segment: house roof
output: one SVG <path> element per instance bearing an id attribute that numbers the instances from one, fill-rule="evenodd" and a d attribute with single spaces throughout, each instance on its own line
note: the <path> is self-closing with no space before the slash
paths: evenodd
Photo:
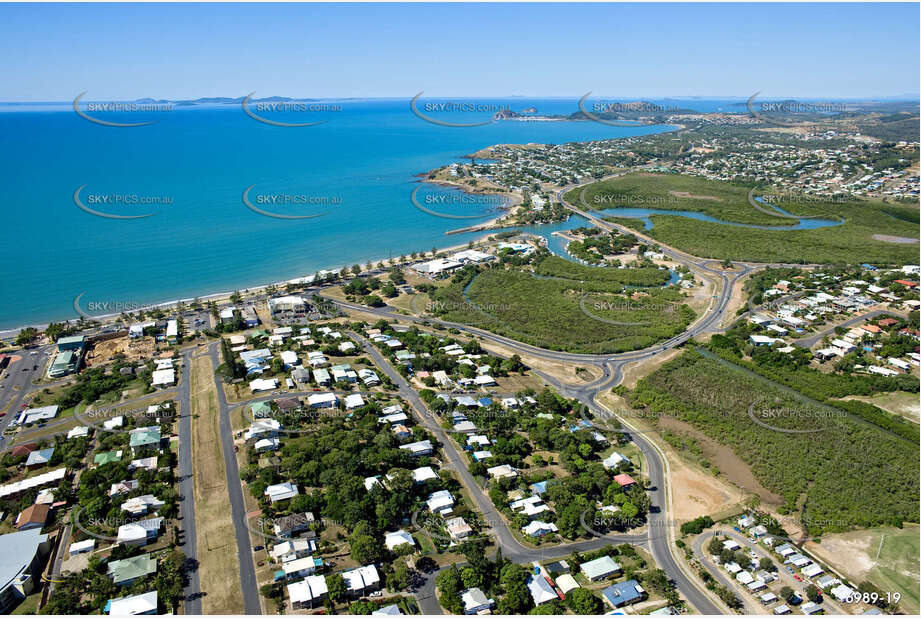
<path id="1" fill-rule="evenodd" d="M 144 427 L 130 431 L 130 447 L 137 447 L 151 445 L 158 445 L 161 439 L 161 433 L 159 425 Z"/>
<path id="2" fill-rule="evenodd" d="M 149 554 L 144 553 L 134 557 L 108 563 L 107 570 L 107 574 L 112 578 L 115 583 L 131 580 L 151 574 L 156 572 L 157 568 L 156 560 Z"/>
<path id="3" fill-rule="evenodd" d="M 614 584 L 602 590 L 602 595 L 615 607 L 634 601 L 642 597 L 642 589 L 636 580 L 632 579 L 630 580 Z"/>
<path id="4" fill-rule="evenodd" d="M 121 460 L 122 455 L 121 451 L 107 451 L 109 452 L 97 453 L 94 458 L 94 464 L 98 465 L 102 465 L 113 462 L 117 462 Z"/>
<path id="5" fill-rule="evenodd" d="M 581 571 L 590 579 L 594 579 L 598 577 L 603 577 L 615 573 L 621 568 L 610 556 L 603 556 L 599 558 L 585 563 L 580 566 Z"/>
<path id="6" fill-rule="evenodd" d="M 132 615 L 153 614 L 157 614 L 157 591 L 153 590 L 145 593 L 121 598 L 111 599 L 108 604 L 108 613 L 111 615 Z"/>
<path id="7" fill-rule="evenodd" d="M 22 511 L 17 518 L 16 523 L 17 528 L 21 529 L 23 527 L 30 524 L 40 524 L 44 525 L 48 518 L 50 507 L 46 504 L 33 504 Z"/>
<path id="8" fill-rule="evenodd" d="M 555 591 L 549 583 L 544 577 L 531 575 L 527 580 L 526 585 L 530 593 L 535 604 L 539 605 L 559 598 Z"/>
<path id="9" fill-rule="evenodd" d="M 0 535 L 0 586 L 6 586 L 7 582 L 11 582 L 27 569 L 40 545 L 47 540 L 47 535 L 41 533 L 41 529 L 36 528 L 28 530 Z"/>
<path id="10" fill-rule="evenodd" d="M 27 466 L 48 464 L 54 452 L 54 447 L 44 449 L 31 452 L 28 457 L 26 463 Z"/>

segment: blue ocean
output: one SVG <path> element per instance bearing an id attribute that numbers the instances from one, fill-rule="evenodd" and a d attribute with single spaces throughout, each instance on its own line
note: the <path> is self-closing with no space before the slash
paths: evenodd
<path id="1" fill-rule="evenodd" d="M 76 317 L 74 297 L 139 305 L 200 296 L 309 275 L 320 270 L 463 243 L 482 234 L 444 235 L 448 231 L 496 216 L 495 207 L 484 205 L 481 219 L 459 221 L 430 216 L 413 206 L 410 197 L 421 173 L 457 160 L 486 146 L 502 143 L 560 143 L 615 138 L 671 130 L 667 126 L 615 127 L 593 122 L 497 122 L 475 127 L 447 127 L 426 122 L 410 112 L 409 100 L 337 100 L 338 109 L 311 113 L 262 113 L 264 117 L 288 120 L 324 120 L 323 124 L 296 128 L 267 125 L 246 115 L 239 104 L 176 107 L 170 111 L 93 113 L 94 117 L 125 122 L 156 120 L 152 125 L 130 128 L 102 126 L 79 117 L 69 104 L 0 105 L 0 197 L 4 210 L 6 255 L 0 266 L 0 329 Z M 541 114 L 568 114 L 577 110 L 577 100 L 516 98 L 505 101 L 511 110 L 534 108 Z M 311 219 L 279 219 L 256 214 L 240 198 L 249 186 L 252 203 L 275 213 L 323 213 Z M 733 102 L 665 101 L 701 111 L 731 110 Z M 80 187 L 79 202 L 100 213 L 155 215 L 136 219 L 112 219 L 92 215 L 75 205 L 74 193 Z M 491 118 L 491 112 L 437 116 L 460 124 Z M 307 196 L 323 204 L 271 204 L 272 196 Z M 160 204 L 138 203 L 147 198 L 160 199 Z"/>

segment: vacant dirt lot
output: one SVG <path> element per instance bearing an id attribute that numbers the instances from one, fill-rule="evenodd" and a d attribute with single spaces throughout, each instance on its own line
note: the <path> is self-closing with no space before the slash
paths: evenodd
<path id="1" fill-rule="evenodd" d="M 740 489 L 720 477 L 715 477 L 698 465 L 689 462 L 667 443 L 654 431 L 649 431 L 652 426 L 629 418 L 631 424 L 648 431 L 642 435 L 654 442 L 664 453 L 668 462 L 670 474 L 668 479 L 671 502 L 671 511 L 677 521 L 682 522 L 707 514 L 713 514 L 725 510 L 742 501 L 745 495 Z M 611 393 L 606 393 L 598 399 L 610 410 L 624 409 L 627 405 L 623 399 Z"/>
<path id="2" fill-rule="evenodd" d="M 89 367 L 113 361 L 116 355 L 123 355 L 129 363 L 148 359 L 153 357 L 155 350 L 155 340 L 151 337 L 144 337 L 133 339 L 126 336 L 108 340 L 97 343 L 88 350 L 86 356 L 86 365 Z"/>
<path id="3" fill-rule="evenodd" d="M 689 424 L 671 417 L 661 417 L 658 423 L 660 427 L 679 433 L 690 435 L 695 438 L 703 451 L 705 458 L 720 471 L 721 475 L 738 487 L 750 492 L 757 493 L 761 498 L 763 504 L 768 507 L 775 507 L 782 504 L 782 498 L 763 487 L 755 477 L 746 463 L 727 446 L 720 444 Z"/>

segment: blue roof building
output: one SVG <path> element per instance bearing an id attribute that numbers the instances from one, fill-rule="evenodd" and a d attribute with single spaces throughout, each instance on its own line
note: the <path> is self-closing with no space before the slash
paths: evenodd
<path id="1" fill-rule="evenodd" d="M 546 492 L 547 486 L 547 481 L 540 481 L 542 482 L 537 482 L 530 485 L 530 490 L 531 488 L 533 494 L 537 495 L 541 495 Z"/>
<path id="2" fill-rule="evenodd" d="M 645 591 L 636 580 L 633 579 L 611 585 L 601 591 L 604 598 L 612 607 L 616 608 L 630 604 L 643 598 Z"/>

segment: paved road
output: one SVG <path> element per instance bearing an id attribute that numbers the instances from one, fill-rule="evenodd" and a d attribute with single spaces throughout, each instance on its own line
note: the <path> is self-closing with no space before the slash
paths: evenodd
<path id="1" fill-rule="evenodd" d="M 214 373 L 214 379 L 219 405 L 219 425 L 231 511 L 237 545 L 240 570 L 240 582 L 244 600 L 244 613 L 251 615 L 262 614 L 258 583 L 256 577 L 250 533 L 246 524 L 247 516 L 236 456 L 233 447 L 233 437 L 228 406 L 220 376 Z M 207 350 L 215 370 L 220 364 L 218 343 L 211 343 Z"/>
<path id="2" fill-rule="evenodd" d="M 705 554 L 704 543 L 708 541 L 714 534 L 709 532 L 700 535 L 693 545 L 693 550 L 702 566 L 723 586 L 732 591 L 742 600 L 744 607 L 744 613 L 749 614 L 762 614 L 766 613 L 764 607 L 753 600 L 750 594 L 745 593 L 741 593 L 734 578 L 726 571 L 722 568 L 714 564 Z"/>
<path id="3" fill-rule="evenodd" d="M 178 488 L 180 496 L 180 517 L 182 540 L 179 546 L 185 555 L 188 567 L 188 580 L 184 590 L 185 604 L 184 613 L 200 615 L 202 611 L 201 606 L 201 593 L 197 553 L 197 538 L 194 508 L 194 469 L 192 460 L 191 399 L 190 387 L 191 369 L 191 357 L 195 350 L 189 349 L 183 352 L 181 357 L 184 368 L 178 389 L 177 396 L 179 403 L 178 434 L 179 438 L 178 461 Z"/>
<path id="4" fill-rule="evenodd" d="M 891 310 L 875 310 L 852 318 L 840 324 L 830 327 L 811 336 L 799 339 L 794 342 L 795 347 L 810 348 L 820 341 L 827 335 L 834 334 L 836 327 L 848 328 L 856 324 L 884 315 L 899 315 L 899 313 Z"/>
<path id="5" fill-rule="evenodd" d="M 455 442 L 440 425 L 437 418 L 429 413 L 417 393 L 370 342 L 355 333 L 348 333 L 398 387 L 400 395 L 407 400 L 423 425 L 436 436 L 441 443 L 450 468 L 456 471 L 492 530 L 493 535 L 505 558 L 520 563 L 527 563 L 562 558 L 576 551 L 590 551 L 615 543 L 629 543 L 649 549 L 657 563 L 669 576 L 694 607 L 703 614 L 719 614 L 719 608 L 703 593 L 697 590 L 697 585 L 681 568 L 671 553 L 667 502 L 665 494 L 665 468 L 655 448 L 648 442 L 637 436 L 633 438 L 648 463 L 652 508 L 649 517 L 649 531 L 645 534 L 612 534 L 583 541 L 538 548 L 526 547 L 517 540 L 492 502 L 469 471 L 466 460 L 458 450 Z M 611 416 L 587 396 L 582 400 L 600 416 Z M 425 598 L 419 602 L 434 603 L 434 599 Z M 429 579 L 434 580 L 434 574 Z"/>
<path id="6" fill-rule="evenodd" d="M 60 535 L 57 540 L 57 549 L 55 559 L 51 569 L 48 594 L 46 598 L 50 599 L 54 592 L 55 584 L 61 580 L 60 574 L 65 555 L 68 555 L 72 528 L 72 524 L 68 521 L 61 530 Z"/>
<path id="7" fill-rule="evenodd" d="M 19 357 L 19 360 L 11 360 L 0 379 L 0 410 L 4 410 L 8 404 L 12 403 L 8 409 L 6 416 L 0 418 L 0 433 L 7 428 L 18 415 L 25 397 L 37 390 L 44 388 L 47 384 L 33 384 L 32 380 L 41 379 L 49 357 L 55 346 L 50 344 L 30 349 L 21 350 L 9 356 Z M 34 365 L 38 365 L 37 369 L 33 370 Z M 30 352 L 37 352 L 33 356 Z"/>
<path id="8" fill-rule="evenodd" d="M 777 557 L 762 546 L 746 536 L 729 529 L 717 529 L 707 531 L 700 535 L 693 545 L 693 549 L 699 561 L 727 587 L 737 592 L 737 596 L 741 597 L 747 608 L 751 607 L 760 610 L 750 613 L 770 613 L 758 602 L 754 602 L 755 597 L 765 592 L 754 595 L 746 590 L 741 592 L 743 587 L 723 569 L 718 567 L 711 562 L 705 547 L 713 537 L 717 536 L 734 539 L 742 546 L 755 552 L 759 557 L 768 557 L 778 565 Z M 774 585 L 786 585 L 797 591 L 804 600 L 806 599 L 805 589 L 810 585 L 810 581 L 797 581 L 781 564 L 776 573 L 779 579 Z M 826 613 L 838 615 L 843 615 L 847 613 L 828 595 L 823 595 L 822 605 Z M 726 584 L 731 580 L 732 585 Z"/>

